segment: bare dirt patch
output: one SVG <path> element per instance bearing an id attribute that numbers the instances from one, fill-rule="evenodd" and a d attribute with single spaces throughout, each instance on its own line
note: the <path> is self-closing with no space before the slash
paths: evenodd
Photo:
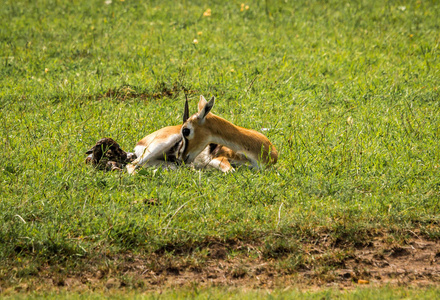
<path id="1" fill-rule="evenodd" d="M 373 282 L 384 283 L 410 284 L 427 285 L 440 282 L 440 244 L 436 242 L 418 239 L 414 239 L 404 246 L 394 245 L 385 245 L 379 241 L 375 241 L 372 246 L 365 249 L 360 249 L 356 251 L 354 257 L 345 261 L 346 269 L 335 270 L 341 278 L 348 277 L 354 280 L 352 282 L 357 282 L 361 279 L 367 279 Z"/>
<path id="2" fill-rule="evenodd" d="M 232 243 L 213 242 L 207 245 L 199 254 L 168 252 L 164 249 L 147 255 L 137 255 L 126 253 L 112 256 L 104 255 L 83 263 L 81 267 L 77 269 L 60 265 L 41 265 L 36 272 L 19 277 L 20 271 L 17 267 L 4 271 L 9 272 L 9 276 L 2 276 L 0 283 L 1 291 L 8 293 L 35 291 L 66 290 L 71 291 L 104 290 L 129 288 L 144 291 L 160 290 L 173 287 L 197 286 L 201 287 L 216 286 L 224 286 L 246 288 L 264 288 L 271 289 L 292 286 L 307 289 L 312 289 L 332 286 L 342 288 L 348 288 L 360 285 L 372 285 L 377 286 L 387 284 L 425 286 L 440 284 L 440 242 L 419 238 L 413 238 L 400 245 L 387 242 L 386 238 L 376 237 L 366 246 L 356 248 L 332 247 L 325 243 L 304 244 L 300 254 L 304 259 L 296 263 L 297 254 L 274 258 L 268 258 L 263 255 L 256 255 L 260 246 L 240 242 Z"/>

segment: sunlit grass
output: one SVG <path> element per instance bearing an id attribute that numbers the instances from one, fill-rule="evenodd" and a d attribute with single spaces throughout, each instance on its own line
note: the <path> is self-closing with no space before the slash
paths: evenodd
<path id="1" fill-rule="evenodd" d="M 0 168 L 0 257 L 5 271 L 19 264 L 19 259 L 78 259 L 91 256 L 103 247 L 114 253 L 126 251 L 149 253 L 167 245 L 197 244 L 209 238 L 253 240 L 263 244 L 275 233 L 290 241 L 314 238 L 309 234 L 325 231 L 334 237 L 344 236 L 353 245 L 377 231 L 386 232 L 398 240 L 410 229 L 418 229 L 425 237 L 438 239 L 440 184 L 440 123 L 439 4 L 434 1 L 413 1 L 403 4 L 392 1 L 316 1 L 213 2 L 208 6 L 204 2 L 124 1 L 101 1 L 7 1 L 1 6 L 0 123 Z M 113 137 L 127 152 L 145 135 L 164 126 L 179 124 L 183 110 L 183 90 L 190 92 L 190 112 L 195 112 L 199 94 L 218 97 L 213 112 L 241 126 L 263 131 L 279 150 L 280 158 L 275 168 L 259 171 L 242 168 L 231 174 L 182 168 L 176 171 L 146 171 L 141 176 L 96 171 L 84 164 L 84 152 L 101 137 Z M 159 206 L 145 206 L 143 200 L 157 197 Z M 105 97 L 108 90 L 119 90 L 121 94 Z M 11 275 L 2 275 L 8 281 Z"/>
<path id="2" fill-rule="evenodd" d="M 435 299 L 439 293 L 438 289 L 434 288 L 414 289 L 401 287 L 397 289 L 388 287 L 374 288 L 355 289 L 347 291 L 339 291 L 335 289 L 326 289 L 319 291 L 302 291 L 287 287 L 283 290 L 267 291 L 269 290 L 253 290 L 245 291 L 232 288 L 220 288 L 200 289 L 196 288 L 190 289 L 169 290 L 164 292 L 137 293 L 133 292 L 126 292 L 122 293 L 114 292 L 110 293 L 102 292 L 89 293 L 85 294 L 81 293 L 32 293 L 28 295 L 14 295 L 13 299 L 101 299 L 104 297 L 108 299 L 348 299 L 415 299 Z M 9 299 L 6 295 L 5 299 Z"/>

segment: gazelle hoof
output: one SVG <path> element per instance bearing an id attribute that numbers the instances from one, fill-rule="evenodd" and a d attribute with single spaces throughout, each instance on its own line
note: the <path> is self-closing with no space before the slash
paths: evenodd
<path id="1" fill-rule="evenodd" d="M 128 174 L 133 175 L 137 172 L 134 171 L 136 170 L 136 166 L 132 164 L 127 164 L 126 167 Z"/>

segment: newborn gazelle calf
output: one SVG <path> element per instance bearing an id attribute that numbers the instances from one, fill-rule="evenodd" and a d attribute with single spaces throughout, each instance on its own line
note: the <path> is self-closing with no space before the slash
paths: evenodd
<path id="1" fill-rule="evenodd" d="M 186 163 L 190 163 L 196 161 L 199 154 L 206 150 L 207 145 L 214 144 L 226 146 L 233 155 L 230 157 L 224 155 L 220 163 L 221 165 L 220 169 L 225 172 L 233 169 L 229 162 L 241 164 L 244 162 L 250 162 L 254 168 L 259 168 L 261 164 L 276 164 L 278 157 L 277 151 L 267 137 L 257 131 L 237 126 L 226 120 L 211 113 L 210 112 L 214 104 L 215 99 L 213 96 L 208 103 L 202 95 L 198 104 L 199 112 L 187 119 L 182 126 L 181 131 L 183 138 L 183 144 L 179 151 L 179 157 Z"/>
<path id="2" fill-rule="evenodd" d="M 138 142 L 134 149 L 137 158 L 126 166 L 128 173 L 133 174 L 138 167 L 145 166 L 157 167 L 162 166 L 173 169 L 179 164 L 178 153 L 183 151 L 182 147 L 184 146 L 183 139 L 181 133 L 182 125 L 164 127 L 158 130 L 145 137 Z M 206 146 L 204 150 L 199 153 L 195 159 L 194 164 L 196 168 L 212 167 L 225 172 L 229 171 L 228 167 L 224 162 L 231 158 L 240 156 L 229 149 L 215 144 L 211 144 Z M 188 102 L 186 99 L 183 120 L 184 124 L 189 116 Z"/>

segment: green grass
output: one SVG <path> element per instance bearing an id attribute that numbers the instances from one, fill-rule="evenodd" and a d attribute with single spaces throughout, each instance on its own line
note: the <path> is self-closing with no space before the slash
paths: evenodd
<path id="1" fill-rule="evenodd" d="M 388 287 L 382 288 L 358 289 L 350 291 L 340 291 L 333 289 L 328 289 L 321 291 L 303 291 L 288 289 L 283 290 L 267 291 L 261 290 L 245 291 L 233 289 L 223 289 L 219 288 L 207 289 L 198 289 L 170 290 L 163 293 L 152 292 L 143 294 L 135 293 L 114 293 L 110 294 L 102 293 L 83 294 L 79 293 L 70 294 L 64 293 L 52 293 L 40 294 L 36 293 L 25 295 L 16 295 L 9 297 L 15 299 L 100 299 L 104 298 L 111 299 L 321 299 L 400 299 L 438 299 L 439 288 L 414 289 L 402 288 L 398 290 Z M 6 296 L 5 299 L 10 299 Z"/>
<path id="2" fill-rule="evenodd" d="M 258 1 L 249 3 L 250 9 L 240 12 L 240 2 L 168 1 L 114 1 L 108 5 L 100 1 L 5 1 L 0 10 L 0 109 L 0 182 L 0 281 L 12 284 L 20 278 L 37 274 L 40 267 L 48 263 L 76 264 L 102 253 L 114 254 L 132 252 L 144 255 L 165 250 L 176 255 L 202 249 L 212 241 L 242 241 L 259 245 L 250 255 L 275 259 L 280 251 L 298 259 L 299 265 L 308 259 L 301 249 L 301 242 L 319 241 L 321 233 L 352 246 L 367 244 L 370 238 L 383 231 L 396 241 L 404 240 L 415 229 L 425 238 L 440 239 L 440 20 L 440 4 L 436 1 Z M 138 176 L 97 171 L 84 164 L 84 152 L 103 136 L 111 137 L 129 152 L 140 138 L 164 126 L 179 124 L 183 110 L 184 91 L 189 91 L 191 112 L 195 112 L 199 94 L 218 97 L 213 112 L 241 126 L 263 131 L 278 149 L 280 157 L 276 167 L 260 171 L 241 168 L 228 176 L 215 171 L 195 171 L 185 167 L 175 171 L 149 170 Z M 141 201 L 146 198 L 158 198 L 160 205 L 148 207 Z M 210 17 L 202 16 L 207 7 L 213 11 Z"/>

